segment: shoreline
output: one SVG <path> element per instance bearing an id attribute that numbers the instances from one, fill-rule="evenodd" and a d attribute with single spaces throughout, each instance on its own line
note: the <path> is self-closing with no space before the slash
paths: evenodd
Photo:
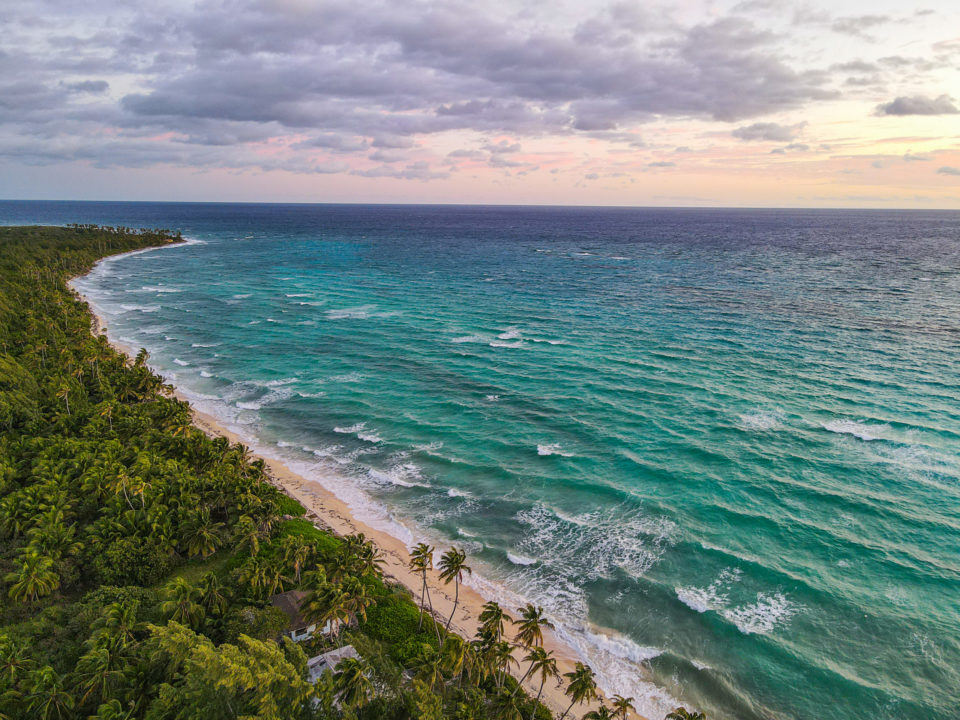
<path id="1" fill-rule="evenodd" d="M 305 518 L 321 529 L 340 535 L 362 533 L 379 548 L 384 559 L 384 578 L 403 585 L 417 600 L 421 586 L 421 577 L 408 570 L 409 549 L 404 541 L 384 530 L 372 526 L 357 518 L 347 503 L 322 484 L 295 471 L 283 460 L 268 456 L 251 448 L 251 455 L 264 461 L 269 482 L 286 494 L 301 503 L 307 511 Z M 584 661 L 575 649 L 555 631 L 545 627 L 543 647 L 553 652 L 560 677 L 544 684 L 540 700 L 558 719 L 570 703 L 563 691 L 566 685 L 563 674 L 573 670 L 576 663 Z M 492 600 L 470 585 L 461 583 L 456 614 L 449 629 L 469 641 L 475 636 L 484 602 Z M 227 427 L 216 416 L 196 408 L 186 393 L 174 386 L 174 397 L 189 404 L 193 424 L 210 437 L 224 437 L 232 444 L 250 445 L 250 441 Z M 428 585 L 436 616 L 445 623 L 453 608 L 453 587 L 440 582 L 437 569 L 428 574 Z M 92 321 L 91 332 L 95 335 L 105 335 L 113 348 L 131 359 L 136 355 L 135 349 L 110 337 L 107 323 L 97 312 L 90 300 L 71 281 L 67 285 L 88 307 Z M 567 718 L 578 718 L 610 699 L 598 686 L 599 701 L 572 707 Z M 530 677 L 522 684 L 532 699 L 537 695 L 540 684 Z M 516 653 L 517 666 L 510 671 L 518 681 L 526 669 L 521 653 Z M 649 720 L 638 712 L 631 712 L 628 717 Z M 149 248 L 132 252 L 143 252 L 160 248 Z M 514 614 L 512 608 L 503 606 L 509 613 Z"/>

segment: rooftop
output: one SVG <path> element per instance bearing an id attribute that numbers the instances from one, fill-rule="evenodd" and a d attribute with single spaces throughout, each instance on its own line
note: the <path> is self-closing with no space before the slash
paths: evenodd
<path id="1" fill-rule="evenodd" d="M 270 599 L 271 604 L 281 610 L 288 616 L 292 628 L 299 628 L 307 626 L 308 622 L 303 616 L 301 612 L 301 606 L 307 594 L 305 591 L 293 590 L 272 596 Z"/>

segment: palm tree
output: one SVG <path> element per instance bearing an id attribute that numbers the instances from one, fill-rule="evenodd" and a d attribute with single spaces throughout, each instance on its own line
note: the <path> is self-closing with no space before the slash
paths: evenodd
<path id="1" fill-rule="evenodd" d="M 225 524 L 211 521 L 209 508 L 203 507 L 185 523 L 183 540 L 189 557 L 200 554 L 202 558 L 206 558 L 213 554 L 223 541 L 219 533 Z"/>
<path id="2" fill-rule="evenodd" d="M 425 543 L 419 543 L 410 552 L 410 560 L 407 567 L 412 571 L 421 575 L 422 583 L 420 605 L 421 610 L 420 615 L 420 621 L 418 625 L 418 633 L 422 627 L 424 606 L 424 596 L 429 604 L 431 618 L 434 617 L 431 597 L 430 599 L 427 577 L 428 571 L 433 569 L 433 558 L 434 548 Z M 438 642 L 440 641 L 439 630 L 434 623 L 437 634 Z"/>
<path id="3" fill-rule="evenodd" d="M 335 643 L 338 642 L 341 626 L 349 624 L 353 616 L 353 612 L 349 606 L 349 599 L 339 584 L 328 584 L 310 591 L 301 604 L 301 611 L 305 619 L 315 622 L 322 628 L 329 622 L 331 626 L 331 635 Z"/>
<path id="4" fill-rule="evenodd" d="M 301 578 L 301 572 L 304 565 L 310 558 L 313 550 L 312 546 L 299 536 L 288 536 L 284 541 L 283 545 L 284 555 L 284 560 L 292 565 L 294 572 L 294 581 L 299 585 Z"/>
<path id="5" fill-rule="evenodd" d="M 500 720 L 522 720 L 522 716 L 519 704 L 519 700 L 513 693 L 501 692 L 496 697 L 493 703 L 496 715 L 494 716 Z"/>
<path id="6" fill-rule="evenodd" d="M 466 565 L 466 553 L 456 548 L 452 548 L 441 556 L 440 565 L 440 577 L 446 585 L 453 581 L 455 582 L 455 597 L 453 609 L 445 627 L 445 631 L 449 633 L 449 628 L 456 611 L 459 599 L 459 585 L 462 580 L 464 572 L 472 575 L 472 569 Z"/>
<path id="7" fill-rule="evenodd" d="M 462 638 L 456 635 L 450 635 L 445 640 L 441 648 L 445 666 L 450 673 L 452 677 L 456 677 L 459 681 L 462 675 L 467 658 L 468 653 L 467 649 L 468 645 Z"/>
<path id="8" fill-rule="evenodd" d="M 66 408 L 67 415 L 70 416 L 69 398 L 70 388 L 68 384 L 64 383 L 59 388 L 56 393 L 56 397 L 64 400 Z"/>
<path id="9" fill-rule="evenodd" d="M 489 657 L 493 667 L 497 673 L 496 680 L 497 687 L 502 687 L 505 674 L 509 671 L 510 664 L 516 665 L 517 661 L 513 656 L 513 652 L 514 646 L 504 640 L 491 645 L 489 652 Z"/>
<path id="10" fill-rule="evenodd" d="M 618 694 L 613 696 L 611 703 L 614 717 L 624 720 L 626 719 L 630 711 L 635 711 L 636 709 L 633 703 L 634 697 L 624 697 Z"/>
<path id="11" fill-rule="evenodd" d="M 239 552 L 245 548 L 249 548 L 249 553 L 251 557 L 256 557 L 259 552 L 262 535 L 261 531 L 256 522 L 248 515 L 242 515 L 236 523 L 235 536 L 237 543 L 236 548 Z"/>
<path id="12" fill-rule="evenodd" d="M 354 553 L 356 560 L 356 564 L 359 570 L 358 574 L 365 577 L 368 576 L 380 577 L 383 573 L 382 566 L 386 561 L 378 547 L 369 541 L 362 541 Z M 362 532 L 358 537 L 363 538 Z"/>
<path id="13" fill-rule="evenodd" d="M 204 608 L 198 603 L 201 595 L 200 591 L 193 587 L 182 577 L 177 577 L 164 587 L 164 596 L 168 598 L 161 606 L 162 612 L 168 619 L 195 629 L 204 618 Z"/>
<path id="14" fill-rule="evenodd" d="M 578 661 L 573 672 L 564 673 L 564 677 L 569 678 L 569 684 L 563 693 L 571 698 L 571 703 L 558 720 L 563 720 L 569 712 L 573 705 L 591 701 L 597 698 L 597 688 L 592 669 Z"/>
<path id="15" fill-rule="evenodd" d="M 78 688 L 83 694 L 78 703 L 83 706 L 91 698 L 103 699 L 111 687 L 117 683 L 122 676 L 122 669 L 125 663 L 118 643 L 114 643 L 107 639 L 87 651 L 78 661 L 75 670 Z"/>
<path id="16" fill-rule="evenodd" d="M 100 417 L 107 417 L 109 425 L 110 430 L 112 433 L 112 418 L 114 407 L 111 403 L 105 403 L 99 413 Z"/>
<path id="17" fill-rule="evenodd" d="M 49 665 L 38 669 L 32 673 L 30 692 L 28 696 L 27 708 L 31 713 L 30 717 L 40 720 L 65 720 L 71 716 L 74 703 L 72 696 L 64 690 L 62 677 Z"/>
<path id="18" fill-rule="evenodd" d="M 368 595 L 367 586 L 359 578 L 353 577 L 348 577 L 341 585 L 342 590 L 344 597 L 344 604 L 345 608 L 352 618 L 354 622 L 359 622 L 360 619 L 366 621 L 366 609 L 373 603 L 373 598 Z"/>
<path id="19" fill-rule="evenodd" d="M 351 709 L 359 709 L 368 703 L 373 691 L 373 686 L 367 675 L 367 667 L 364 662 L 355 658 L 346 658 L 338 663 L 333 676 L 334 688 L 340 703 L 344 706 Z"/>
<path id="20" fill-rule="evenodd" d="M 130 720 L 136 716 L 135 712 L 135 708 L 131 705 L 125 709 L 119 700 L 113 698 L 99 706 L 96 714 L 92 716 L 90 720 Z"/>
<path id="21" fill-rule="evenodd" d="M 520 619 L 512 622 L 519 628 L 514 640 L 524 648 L 538 647 L 543 645 L 543 627 L 553 629 L 553 624 L 545 618 L 543 608 L 528 603 L 520 612 Z"/>
<path id="22" fill-rule="evenodd" d="M 60 577 L 52 570 L 53 560 L 28 548 L 19 562 L 20 566 L 18 570 L 7 574 L 4 578 L 6 582 L 13 583 L 8 591 L 9 597 L 18 602 L 35 602 L 41 597 L 48 595 L 60 586 Z"/>
<path id="23" fill-rule="evenodd" d="M 481 624 L 478 633 L 479 637 L 488 639 L 494 643 L 500 642 L 503 637 L 506 621 L 515 622 L 506 613 L 498 603 L 494 601 L 489 601 L 483 605 L 479 618 Z"/>
<path id="24" fill-rule="evenodd" d="M 264 562 L 263 567 L 265 586 L 268 596 L 276 594 L 278 590 L 282 589 L 284 581 L 291 581 L 283 574 L 285 562 L 283 558 L 279 556 Z"/>
<path id="25" fill-rule="evenodd" d="M 100 617 L 94 624 L 100 634 L 116 640 L 123 648 L 132 643 L 136 640 L 135 632 L 140 628 L 136 620 L 137 610 L 137 602 L 124 603 L 116 602 L 108 605 L 102 611 Z"/>
<path id="26" fill-rule="evenodd" d="M 443 682 L 443 671 L 446 661 L 445 655 L 428 644 L 423 644 L 421 657 L 416 667 L 415 677 L 422 682 L 432 691 L 436 684 Z"/>
<path id="27" fill-rule="evenodd" d="M 665 720 L 706 720 L 706 715 L 702 712 L 690 711 L 682 707 L 678 707 L 665 716 Z"/>
<path id="28" fill-rule="evenodd" d="M 228 592 L 224 588 L 218 577 L 214 572 L 211 571 L 204 574 L 200 579 L 198 585 L 199 596 L 198 603 L 209 613 L 217 615 L 222 615 L 226 610 L 228 602 Z"/>
<path id="29" fill-rule="evenodd" d="M 598 709 L 589 711 L 583 716 L 583 720 L 614 720 L 615 716 L 606 705 L 602 704 Z"/>
<path id="30" fill-rule="evenodd" d="M 0 632 L 0 686 L 12 686 L 16 683 L 18 676 L 30 669 L 33 662 L 27 655 L 23 646 Z"/>
<path id="31" fill-rule="evenodd" d="M 262 592 L 266 587 L 268 583 L 268 564 L 258 557 L 251 557 L 241 566 L 239 575 L 242 582 L 250 587 L 252 597 L 257 598 L 262 597 Z"/>
<path id="32" fill-rule="evenodd" d="M 524 659 L 532 664 L 529 672 L 540 675 L 540 683 L 538 693 L 533 706 L 534 710 L 531 714 L 531 720 L 533 720 L 542 692 L 545 683 L 548 678 L 555 678 L 559 675 L 556 662 L 553 656 L 552 651 L 548 651 L 541 647 L 533 647 Z"/>

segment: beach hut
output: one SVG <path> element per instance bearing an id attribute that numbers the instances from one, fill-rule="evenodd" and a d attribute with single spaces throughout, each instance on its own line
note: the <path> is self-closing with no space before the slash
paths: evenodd
<path id="1" fill-rule="evenodd" d="M 325 671 L 329 670 L 333 672 L 341 661 L 348 658 L 360 659 L 359 653 L 350 645 L 348 645 L 308 659 L 308 666 L 309 682 L 316 683 Z"/>
<path id="2" fill-rule="evenodd" d="M 301 606 L 307 594 L 302 591 L 294 590 L 274 595 L 270 599 L 270 604 L 281 610 L 288 618 L 288 627 L 285 633 L 293 642 L 300 642 L 311 637 L 317 628 L 316 623 L 310 623 L 302 616 Z"/>
<path id="3" fill-rule="evenodd" d="M 303 617 L 301 607 L 307 595 L 305 591 L 293 590 L 271 596 L 270 603 L 287 615 L 289 623 L 285 635 L 295 642 L 301 642 L 311 637 L 317 631 L 317 624 L 309 622 Z M 330 635 L 340 624 L 339 622 L 327 621 L 320 632 L 325 636 Z"/>

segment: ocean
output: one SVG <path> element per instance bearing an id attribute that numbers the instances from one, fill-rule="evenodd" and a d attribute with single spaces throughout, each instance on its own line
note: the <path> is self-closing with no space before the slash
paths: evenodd
<path id="1" fill-rule="evenodd" d="M 78 283 L 107 320 L 113 339 L 149 350 L 151 365 L 260 452 L 282 459 L 344 498 L 360 518 L 410 541 L 426 538 L 468 550 L 479 590 L 510 604 L 526 599 L 546 607 L 563 637 L 596 669 L 605 690 L 634 696 L 640 709 L 656 720 L 678 703 L 705 710 L 711 720 L 945 720 L 957 717 L 960 691 L 960 212 L 215 204 L 3 202 L 0 219 L 4 224 L 89 222 L 180 229 L 190 244 L 108 260 Z"/>

